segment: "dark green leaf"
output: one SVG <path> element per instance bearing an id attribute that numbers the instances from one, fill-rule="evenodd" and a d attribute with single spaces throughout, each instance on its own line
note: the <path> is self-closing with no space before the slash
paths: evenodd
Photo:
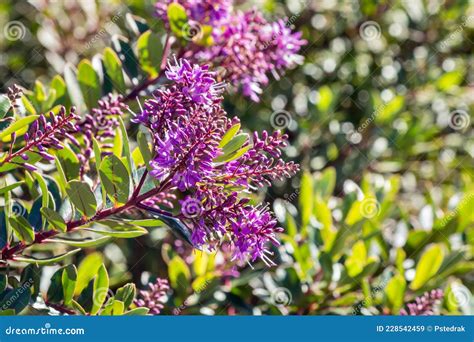
<path id="1" fill-rule="evenodd" d="M 67 186 L 66 191 L 71 201 L 75 207 L 77 209 L 83 214 L 87 217 L 91 217 L 95 215 L 96 211 L 96 200 L 94 195 L 87 183 L 78 181 L 70 181 Z"/>

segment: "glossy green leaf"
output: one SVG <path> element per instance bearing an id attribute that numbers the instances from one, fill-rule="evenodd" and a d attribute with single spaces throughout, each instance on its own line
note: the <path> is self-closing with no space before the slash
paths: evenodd
<path id="1" fill-rule="evenodd" d="M 95 239 L 90 238 L 78 239 L 56 238 L 52 239 L 47 239 L 43 241 L 46 243 L 60 243 L 65 244 L 69 246 L 81 248 L 86 248 L 97 247 L 103 245 L 108 242 L 112 240 L 114 238 L 107 236 L 103 236 Z"/>
<path id="2" fill-rule="evenodd" d="M 213 160 L 216 162 L 223 162 L 228 161 L 228 158 L 234 153 L 240 149 L 248 140 L 249 136 L 245 133 L 241 133 L 241 134 L 236 135 L 227 143 L 222 147 L 222 154 L 218 156 L 218 157 Z"/>
<path id="3" fill-rule="evenodd" d="M 140 66 L 150 77 L 154 78 L 158 76 L 160 69 L 161 65 L 161 60 L 163 52 L 163 47 L 160 40 L 159 36 L 150 30 L 148 30 L 140 36 L 137 42 L 137 53 L 140 64 Z"/>
<path id="4" fill-rule="evenodd" d="M 74 291 L 77 279 L 77 271 L 76 266 L 72 264 L 67 266 L 63 269 L 62 276 L 62 284 L 64 303 L 65 305 L 69 305 L 73 299 Z"/>
<path id="5" fill-rule="evenodd" d="M 0 138 L 3 142 L 7 142 L 10 141 L 10 137 L 12 133 L 16 132 L 17 136 L 17 137 L 23 135 L 27 130 L 29 125 L 39 117 L 39 115 L 31 115 L 17 120 L 12 123 L 6 128 L 2 131 L 0 133 Z"/>
<path id="6" fill-rule="evenodd" d="M 190 284 L 191 276 L 190 271 L 183 259 L 176 255 L 170 261 L 168 265 L 168 274 L 171 286 L 175 290 L 179 293 L 183 294 L 187 293 L 190 289 Z"/>
<path id="7" fill-rule="evenodd" d="M 66 190 L 70 200 L 73 204 L 76 209 L 80 211 L 83 215 L 87 217 L 91 217 L 95 215 L 97 205 L 95 196 L 90 188 L 87 183 L 79 181 L 69 181 Z"/>
<path id="8" fill-rule="evenodd" d="M 27 219 L 22 216 L 14 216 L 9 218 L 9 220 L 11 227 L 15 233 L 18 238 L 19 239 L 24 242 L 28 244 L 32 243 L 34 240 L 34 231 L 33 229 L 27 220 Z"/>
<path id="9" fill-rule="evenodd" d="M 42 209 L 41 207 L 41 212 L 45 218 L 54 228 L 54 229 L 58 230 L 62 232 L 66 232 L 67 228 L 67 226 L 65 221 L 59 213 L 49 208 L 43 207 Z"/>
<path id="10" fill-rule="evenodd" d="M 22 181 L 18 181 L 20 182 L 16 182 L 9 185 L 3 186 L 5 187 L 0 188 L 0 195 L 4 195 L 5 193 L 18 187 L 24 184 L 26 182 Z"/>
<path id="11" fill-rule="evenodd" d="M 100 309 L 105 301 L 107 297 L 109 284 L 109 277 L 106 269 L 103 263 L 99 268 L 96 276 L 94 280 L 93 289 L 93 296 L 92 307 L 91 312 L 90 310 L 91 315 L 95 315 Z"/>
<path id="12" fill-rule="evenodd" d="M 67 180 L 71 180 L 75 179 L 79 177 L 80 167 L 79 159 L 75 153 L 65 144 L 62 149 L 55 152 L 56 155 L 61 165 L 61 168 Z"/>
<path id="13" fill-rule="evenodd" d="M 78 81 L 76 75 L 75 68 L 70 64 L 66 64 L 64 71 L 64 79 L 67 86 L 67 90 L 69 97 L 74 105 L 76 106 L 78 113 L 84 113 L 86 106 L 82 92 Z"/>
<path id="14" fill-rule="evenodd" d="M 172 3 L 167 6 L 167 14 L 169 22 L 170 27 L 173 32 L 176 36 L 180 37 L 184 35 L 183 29 L 188 20 L 185 8 L 181 5 L 175 2 Z"/>
<path id="15" fill-rule="evenodd" d="M 230 142 L 230 141 L 240 129 L 241 125 L 239 122 L 228 129 L 222 138 L 222 139 L 218 147 L 221 148 L 223 148 L 226 144 Z"/>
<path id="16" fill-rule="evenodd" d="M 47 258 L 37 258 L 25 256 L 18 256 L 13 259 L 20 262 L 21 262 L 37 264 L 42 266 L 55 264 L 60 262 L 73 255 L 80 251 L 80 249 L 76 249 L 59 255 Z"/>
<path id="17" fill-rule="evenodd" d="M 79 63 L 78 68 L 78 74 L 77 78 L 82 92 L 85 103 L 89 110 L 97 106 L 97 103 L 100 98 L 101 94 L 101 86 L 99 78 L 90 61 L 85 59 Z"/>
<path id="18" fill-rule="evenodd" d="M 107 193 L 115 202 L 120 203 L 126 203 L 128 199 L 129 195 L 130 187 L 130 178 L 127 169 L 121 160 L 116 156 L 112 154 L 107 156 L 102 160 L 100 168 L 100 178 L 105 188 Z"/>
<path id="19" fill-rule="evenodd" d="M 103 61 L 104 65 L 107 73 L 107 75 L 110 79 L 115 89 L 120 93 L 125 93 L 126 89 L 124 77 L 122 68 L 122 64 L 119 58 L 115 52 L 111 48 L 107 48 L 104 50 Z"/>
<path id="20" fill-rule="evenodd" d="M 79 295 L 87 286 L 89 282 L 93 279 L 97 272 L 103 261 L 103 258 L 101 254 L 97 252 L 89 254 L 83 259 L 79 265 L 75 290 L 74 292 L 75 296 Z"/>
<path id="21" fill-rule="evenodd" d="M 126 223 L 121 221 L 107 220 L 103 220 L 96 223 L 107 227 L 109 229 L 85 228 L 85 230 L 97 233 L 102 235 L 119 238 L 134 238 L 148 233 L 148 231 L 141 227 Z"/>

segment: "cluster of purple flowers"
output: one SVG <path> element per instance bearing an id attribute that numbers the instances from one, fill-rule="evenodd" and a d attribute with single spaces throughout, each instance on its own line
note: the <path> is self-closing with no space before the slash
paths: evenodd
<path id="1" fill-rule="evenodd" d="M 202 24 L 212 25 L 214 27 L 218 27 L 218 25 L 227 21 L 231 13 L 233 4 L 233 0 L 187 0 L 178 2 L 187 10 L 189 18 Z M 155 14 L 165 22 L 167 22 L 167 8 L 170 3 L 178 1 L 172 0 L 165 0 L 159 1 L 155 4 Z"/>
<path id="2" fill-rule="evenodd" d="M 273 74 L 276 78 L 286 69 L 301 62 L 302 58 L 297 54 L 306 41 L 301 38 L 301 32 L 293 33 L 289 22 L 282 19 L 272 22 L 267 21 L 259 11 L 255 9 L 247 11 L 233 11 L 232 1 L 210 1 L 178 1 L 187 11 L 190 19 L 200 24 L 212 27 L 213 45 L 204 47 L 200 46 L 194 49 L 190 49 L 184 56 L 197 62 L 210 61 L 224 70 L 224 78 L 235 87 L 242 87 L 243 94 L 258 103 L 263 86 L 269 84 L 268 74 Z M 156 14 L 166 21 L 166 8 L 172 1 L 168 1 L 156 3 Z"/>
<path id="3" fill-rule="evenodd" d="M 108 96 L 98 101 L 98 108 L 93 108 L 90 114 L 86 114 L 84 119 L 77 126 L 77 131 L 80 133 L 84 140 L 83 147 L 78 157 L 81 163 L 81 174 L 84 174 L 87 170 L 88 161 L 92 155 L 93 147 L 93 137 L 101 144 L 101 149 L 104 150 L 104 154 L 108 154 L 107 150 L 111 148 L 112 144 L 108 143 L 104 143 L 106 140 L 115 136 L 115 130 L 119 124 L 118 117 L 122 115 L 127 108 L 127 105 L 125 104 L 121 95 L 115 97 L 111 94 L 108 94 Z"/>
<path id="4" fill-rule="evenodd" d="M 139 291 L 138 298 L 133 303 L 138 307 L 145 307 L 150 309 L 149 313 L 155 315 L 159 315 L 164 306 L 163 301 L 169 288 L 169 282 L 165 279 L 157 278 L 155 283 L 148 283 L 148 289 Z"/>
<path id="5" fill-rule="evenodd" d="M 49 161 L 54 160 L 54 157 L 48 153 L 48 148 L 59 149 L 64 149 L 60 141 L 66 138 L 79 147 L 78 141 L 72 136 L 77 130 L 74 121 L 79 118 L 75 113 L 75 109 L 73 106 L 68 114 L 65 107 L 61 107 L 57 116 L 52 112 L 49 113 L 49 122 L 45 115 L 41 114 L 38 119 L 32 122 L 27 132 L 23 136 L 25 144 L 21 149 L 15 152 L 10 150 L 9 155 L 1 163 L 11 162 L 16 163 L 11 160 L 19 155 L 25 162 L 30 159 L 28 152 L 34 153 Z M 35 171 L 36 167 L 28 163 L 20 164 L 31 171 Z M 13 147 L 17 138 L 16 131 L 11 136 L 11 147 Z"/>
<path id="6" fill-rule="evenodd" d="M 443 297 L 443 291 L 440 289 L 435 289 L 430 292 L 426 292 L 423 296 L 417 297 L 413 303 L 408 303 L 407 306 L 408 311 L 403 308 L 400 312 L 401 315 L 417 315 L 415 316 L 424 315 L 433 315 L 434 313 L 435 307 L 440 301 Z"/>
<path id="7" fill-rule="evenodd" d="M 260 136 L 255 133 L 252 139 L 238 131 L 236 135 L 243 136 L 245 140 L 241 146 L 241 153 L 232 160 L 221 161 L 217 158 L 223 155 L 223 147 L 219 146 L 228 129 L 240 124 L 237 118 L 229 119 L 221 105 L 223 85 L 215 81 L 215 74 L 205 66 L 192 65 L 185 58 L 168 67 L 166 75 L 173 83 L 169 86 L 154 92 L 154 98 L 148 100 L 144 103 L 143 110 L 135 119 L 149 128 L 153 136 L 155 151 L 155 156 L 151 163 L 152 168 L 151 175 L 161 181 L 160 189 L 170 191 L 176 189 L 187 197 L 181 202 L 181 218 L 188 224 L 192 231 L 192 240 L 197 246 L 205 245 L 212 249 L 224 240 L 230 241 L 234 249 L 233 255 L 235 259 L 255 261 L 258 257 L 269 264 L 267 241 L 277 245 L 276 234 L 281 231 L 276 221 L 265 207 L 250 205 L 248 197 L 240 198 L 238 192 L 248 193 L 256 186 L 268 185 L 273 180 L 291 176 L 298 170 L 298 166 L 292 162 L 286 163 L 280 159 L 281 149 L 286 146 L 286 135 L 276 132 L 270 135 L 265 131 Z"/>

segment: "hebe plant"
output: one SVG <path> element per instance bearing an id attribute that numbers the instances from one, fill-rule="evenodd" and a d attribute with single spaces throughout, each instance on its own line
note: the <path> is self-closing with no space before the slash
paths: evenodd
<path id="1" fill-rule="evenodd" d="M 282 231 L 266 205 L 252 203 L 251 192 L 276 180 L 294 175 L 299 166 L 280 158 L 287 137 L 278 131 L 249 134 L 242 130 L 239 120 L 228 116 L 221 104 L 227 83 L 256 102 L 271 72 L 276 75 L 297 62 L 297 52 L 305 42 L 288 28 L 283 20 L 269 24 L 257 10 L 233 13 L 231 1 L 223 1 L 219 6 L 210 1 L 184 3 L 169 2 L 156 5 L 157 16 L 164 21 L 164 32 L 153 32 L 142 19 L 127 14 L 132 38 L 113 37 L 113 46 L 91 60 L 82 60 L 77 67 L 66 66 L 63 76 L 55 76 L 48 87 L 38 81 L 30 91 L 13 85 L 2 99 L 0 172 L 2 184 L 0 191 L 3 201 L 0 216 L 1 259 L 5 270 L 0 279 L 0 308 L 7 314 L 20 314 L 31 304 L 37 310 L 70 314 L 158 314 L 162 306 L 159 301 L 168 288 L 166 280 L 159 280 L 137 298 L 135 285 L 128 284 L 113 292 L 109 288 L 109 275 L 99 254 L 93 253 L 84 258 L 78 267 L 67 262 L 81 249 L 99 246 L 120 238 L 136 238 L 154 227 L 166 225 L 194 248 L 216 250 L 225 242 L 231 260 L 247 262 L 262 260 L 269 265 L 273 264 L 269 244 L 279 245 L 277 234 Z M 47 293 L 40 295 L 39 282 L 40 266 L 53 264 L 65 264 L 54 273 Z M 132 110 L 127 106 L 136 101 L 139 107 Z M 189 27 L 197 27 L 197 34 Z"/>

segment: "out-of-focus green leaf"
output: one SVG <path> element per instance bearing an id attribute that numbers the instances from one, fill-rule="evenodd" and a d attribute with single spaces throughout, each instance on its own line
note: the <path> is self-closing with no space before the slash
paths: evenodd
<path id="1" fill-rule="evenodd" d="M 444 251 L 440 245 L 434 244 L 425 251 L 418 262 L 416 269 L 415 279 L 410 283 L 410 288 L 415 291 L 423 287 L 429 279 L 431 279 L 438 271 L 442 264 L 444 257 Z"/>
<path id="2" fill-rule="evenodd" d="M 103 263 L 99 268 L 96 276 L 94 280 L 93 289 L 93 294 L 92 307 L 91 312 L 90 310 L 91 315 L 95 315 L 100 309 L 102 305 L 107 297 L 109 284 L 109 277 L 106 269 Z"/>
<path id="3" fill-rule="evenodd" d="M 163 49 L 159 36 L 150 30 L 148 30 L 140 36 L 137 42 L 137 52 L 138 58 L 140 62 L 140 67 L 146 72 L 153 78 L 157 77 L 159 73 Z"/>
<path id="4" fill-rule="evenodd" d="M 406 286 L 406 282 L 403 276 L 399 275 L 395 275 L 387 284 L 385 288 L 385 292 L 388 302 L 393 314 L 397 314 L 404 303 L 404 297 Z"/>
<path id="5" fill-rule="evenodd" d="M 85 59 L 79 63 L 78 68 L 78 74 L 77 78 L 82 92 L 85 103 L 90 110 L 96 106 L 101 94 L 101 87 L 99 78 L 90 61 Z"/>
<path id="6" fill-rule="evenodd" d="M 97 272 L 103 261 L 103 258 L 101 254 L 97 252 L 95 252 L 86 256 L 80 263 L 78 268 L 77 279 L 74 294 L 76 296 L 80 294 L 87 286 L 89 282 L 93 279 Z"/>
<path id="7" fill-rule="evenodd" d="M 120 93 L 125 93 L 126 89 L 124 77 L 123 73 L 122 64 L 119 58 L 115 52 L 111 48 L 107 48 L 104 50 L 103 59 L 104 65 L 108 76 L 110 79 L 115 89 Z"/>

